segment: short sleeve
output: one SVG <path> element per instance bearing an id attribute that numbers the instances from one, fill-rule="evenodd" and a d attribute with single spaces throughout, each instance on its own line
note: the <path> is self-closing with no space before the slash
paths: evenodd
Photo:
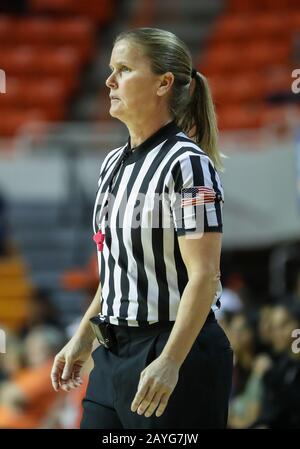
<path id="1" fill-rule="evenodd" d="M 206 155 L 200 154 L 185 154 L 172 166 L 170 175 L 168 179 L 167 190 L 169 197 L 170 212 L 172 216 L 174 227 L 178 236 L 184 235 L 188 233 L 219 232 L 223 232 L 222 210 L 224 199 L 224 194 L 220 178 L 211 161 Z"/>

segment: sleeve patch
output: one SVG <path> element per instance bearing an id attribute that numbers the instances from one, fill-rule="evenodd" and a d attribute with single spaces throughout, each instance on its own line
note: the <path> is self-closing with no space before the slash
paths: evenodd
<path id="1" fill-rule="evenodd" d="M 212 188 L 201 186 L 196 186 L 192 187 L 186 188 L 181 189 L 181 207 L 202 205 L 207 203 L 211 203 L 217 201 L 223 201 L 222 197 L 220 193 L 216 193 Z"/>

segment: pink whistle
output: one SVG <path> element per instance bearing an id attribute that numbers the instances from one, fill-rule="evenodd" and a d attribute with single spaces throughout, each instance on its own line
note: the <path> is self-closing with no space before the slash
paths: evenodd
<path id="1" fill-rule="evenodd" d="M 94 233 L 93 239 L 97 245 L 98 251 L 103 251 L 103 243 L 105 238 L 105 234 L 104 234 L 99 230 L 95 235 Z"/>

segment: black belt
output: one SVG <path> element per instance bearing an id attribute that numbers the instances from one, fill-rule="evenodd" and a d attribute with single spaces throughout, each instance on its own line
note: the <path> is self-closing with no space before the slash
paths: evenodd
<path id="1" fill-rule="evenodd" d="M 114 324 L 110 324 L 114 333 L 117 334 L 119 330 L 121 331 L 126 329 L 127 334 L 134 336 L 144 337 L 155 335 L 157 335 L 159 331 L 171 330 L 175 322 L 176 321 L 165 321 L 167 322 L 160 321 L 150 325 L 132 326 L 118 325 Z M 210 322 L 215 321 L 215 313 L 211 310 L 208 315 L 204 324 Z"/>
<path id="2" fill-rule="evenodd" d="M 107 348 L 110 348 L 115 345 L 120 336 L 125 334 L 131 337 L 142 337 L 153 336 L 157 335 L 160 331 L 164 331 L 171 330 L 175 322 L 176 321 L 157 322 L 150 325 L 136 326 L 115 325 L 101 320 L 98 315 L 90 319 L 91 324 L 94 332 L 99 342 Z M 211 322 L 216 321 L 214 312 L 211 309 L 208 315 L 204 324 Z"/>

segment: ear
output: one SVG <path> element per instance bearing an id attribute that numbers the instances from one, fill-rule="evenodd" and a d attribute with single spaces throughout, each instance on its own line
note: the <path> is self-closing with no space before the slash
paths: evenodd
<path id="1" fill-rule="evenodd" d="M 172 72 L 166 72 L 163 76 L 162 74 L 159 81 L 159 85 L 157 91 L 157 95 L 160 96 L 166 95 L 170 90 L 174 82 L 174 76 Z"/>

